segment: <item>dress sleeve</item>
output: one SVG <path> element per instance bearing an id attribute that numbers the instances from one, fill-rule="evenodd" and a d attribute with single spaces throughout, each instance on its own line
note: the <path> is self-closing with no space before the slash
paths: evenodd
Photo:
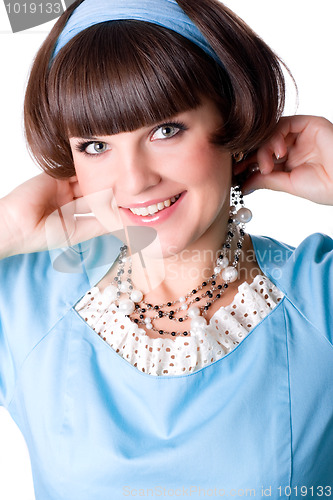
<path id="1" fill-rule="evenodd" d="M 43 251 L 34 253 L 14 255 L 0 260 L 0 405 L 9 405 L 14 395 L 16 381 L 19 377 L 24 364 L 33 350 L 74 305 L 86 292 L 91 282 L 95 284 L 104 276 L 119 253 L 121 242 L 112 235 L 104 235 L 68 248 Z"/>
<path id="2" fill-rule="evenodd" d="M 332 344 L 333 340 L 333 239 L 326 235 L 319 233 L 315 233 L 306 238 L 290 255 L 284 265 L 280 267 L 280 276 L 278 280 L 278 286 L 281 286 L 288 298 L 303 316 Z"/>
<path id="3" fill-rule="evenodd" d="M 48 331 L 51 325 L 55 323 L 60 314 L 61 310 L 52 292 L 53 287 L 50 281 L 51 269 L 49 264 L 50 260 L 47 253 L 16 255 L 0 260 L 0 404 L 7 407 L 12 399 L 15 390 L 15 386 L 20 370 L 28 355 L 34 347 Z M 67 281 L 63 287 L 65 291 L 68 287 Z M 61 299 L 64 294 L 57 294 Z"/>
<path id="4" fill-rule="evenodd" d="M 8 407 L 14 392 L 17 368 L 15 365 L 15 354 L 12 350 L 16 343 L 11 342 L 11 332 L 14 333 L 16 328 L 15 323 L 20 317 L 20 292 L 16 280 L 19 274 L 20 262 L 20 258 L 17 256 L 0 260 L 0 406 Z M 13 310 L 11 297 L 16 296 L 15 306 Z"/>
<path id="5" fill-rule="evenodd" d="M 6 408 L 9 403 L 14 389 L 15 383 L 15 374 L 14 365 L 7 337 L 4 332 L 2 323 L 0 317 L 0 406 L 5 406 Z"/>

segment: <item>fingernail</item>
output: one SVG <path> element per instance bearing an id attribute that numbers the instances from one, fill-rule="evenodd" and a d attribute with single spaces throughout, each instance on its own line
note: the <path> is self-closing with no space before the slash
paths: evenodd
<path id="1" fill-rule="evenodd" d="M 283 156 L 279 154 L 277 156 L 276 154 L 274 155 L 276 159 L 275 163 L 281 163 L 285 162 L 286 158 L 287 158 L 287 155 L 283 155 Z"/>

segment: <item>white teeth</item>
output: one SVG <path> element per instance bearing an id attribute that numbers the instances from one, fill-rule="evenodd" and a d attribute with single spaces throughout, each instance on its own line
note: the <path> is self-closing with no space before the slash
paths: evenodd
<path id="1" fill-rule="evenodd" d="M 179 199 L 180 195 L 176 196 L 171 198 L 157 204 L 151 205 L 147 207 L 139 208 L 130 208 L 130 209 L 134 214 L 142 216 L 152 215 L 157 212 L 169 207 L 170 207 L 171 203 L 173 203 Z"/>
<path id="2" fill-rule="evenodd" d="M 158 210 L 157 205 L 152 205 L 148 207 L 148 211 L 150 215 L 151 213 L 151 215 L 157 212 Z"/>

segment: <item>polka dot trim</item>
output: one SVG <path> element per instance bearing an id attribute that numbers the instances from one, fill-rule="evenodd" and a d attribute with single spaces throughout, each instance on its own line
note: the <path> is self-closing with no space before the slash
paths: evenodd
<path id="1" fill-rule="evenodd" d="M 98 287 L 93 287 L 81 300 L 76 306 L 76 310 L 89 326 L 121 356 L 139 370 L 150 375 L 164 376 L 162 375 L 174 376 L 193 372 L 220 359 L 233 350 L 264 317 L 280 302 L 284 295 L 267 277 L 259 275 L 255 278 L 251 284 L 245 282 L 238 288 L 238 292 L 229 306 L 221 307 L 212 317 L 208 326 L 206 334 L 184 337 L 178 336 L 174 338 L 162 337 L 152 339 L 140 328 L 114 306 L 110 304 L 106 294 L 100 293 Z"/>

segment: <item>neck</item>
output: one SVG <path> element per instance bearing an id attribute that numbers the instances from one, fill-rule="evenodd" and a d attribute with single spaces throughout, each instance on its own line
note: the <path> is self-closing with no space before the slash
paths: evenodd
<path id="1" fill-rule="evenodd" d="M 175 300 L 181 296 L 185 296 L 192 290 L 199 286 L 213 275 L 217 260 L 221 253 L 225 254 L 229 260 L 231 266 L 234 259 L 234 253 L 237 248 L 237 243 L 239 240 L 239 230 L 235 231 L 234 238 L 229 238 L 231 245 L 231 249 L 223 249 L 223 243 L 227 240 L 228 224 L 227 219 L 224 224 L 219 226 L 225 228 L 221 231 L 216 231 L 215 227 L 194 245 L 176 254 L 167 257 L 162 259 L 145 259 L 145 267 L 143 267 L 138 254 L 133 256 L 133 282 L 137 288 L 143 291 L 146 300 L 155 303 L 162 303 Z"/>

